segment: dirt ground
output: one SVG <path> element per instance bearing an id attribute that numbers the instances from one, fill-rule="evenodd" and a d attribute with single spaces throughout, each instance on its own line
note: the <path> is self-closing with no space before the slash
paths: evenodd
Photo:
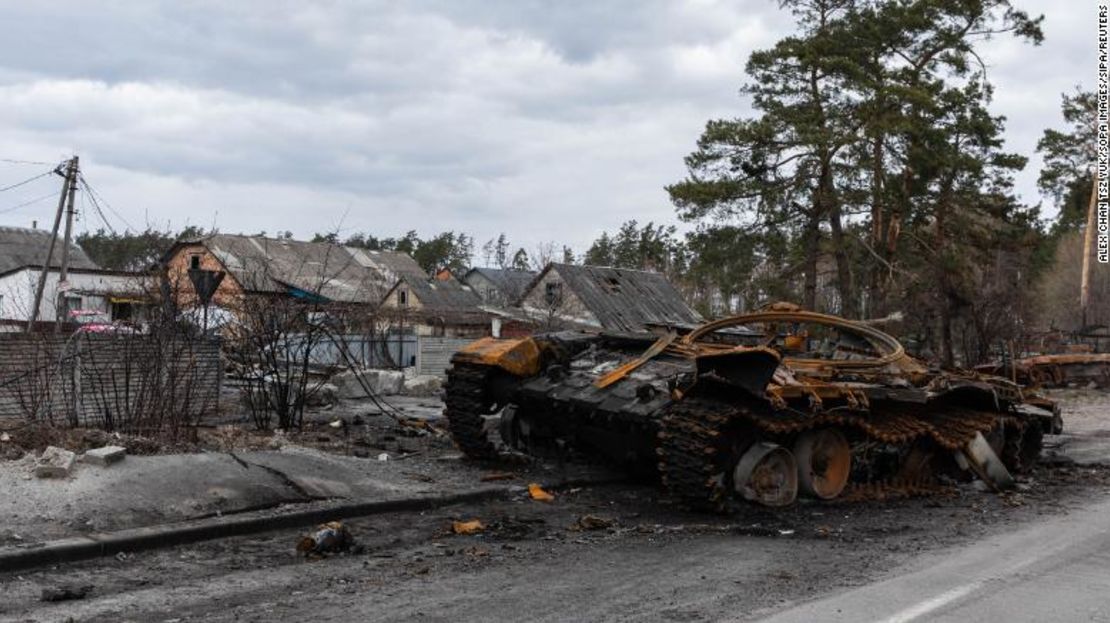
<path id="1" fill-rule="evenodd" d="M 16 621 L 82 621 L 609 620 L 701 621 L 727 617 L 750 621 L 784 606 L 877 578 L 927 552 L 954 547 L 1035 522 L 1047 522 L 1110 494 L 1110 467 L 1074 464 L 1061 455 L 1021 479 L 1017 490 L 1000 496 L 966 484 L 944 496 L 875 502 L 801 503 L 782 511 L 748 507 L 727 518 L 692 514 L 671 506 L 652 483 L 615 482 L 553 489 L 553 502 L 532 501 L 524 492 L 512 500 L 347 521 L 360 546 L 358 551 L 309 562 L 293 553 L 299 531 L 287 530 L 115 557 L 16 574 L 0 574 L 0 619 Z M 476 466 L 453 458 L 453 451 L 430 435 L 421 437 L 421 456 L 442 471 L 477 479 L 495 469 L 517 474 L 510 482 L 523 486 L 540 474 L 557 475 L 558 466 Z M 1101 434 L 1103 418 L 1110 422 L 1110 394 L 1078 391 L 1062 394 L 1069 434 Z M 44 588 L 92 586 L 83 600 L 41 602 Z M 452 521 L 480 520 L 485 529 L 473 535 L 452 534 Z"/>

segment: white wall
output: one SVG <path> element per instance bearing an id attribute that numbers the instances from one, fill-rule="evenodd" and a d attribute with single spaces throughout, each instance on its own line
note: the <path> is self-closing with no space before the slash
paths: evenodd
<path id="1" fill-rule="evenodd" d="M 72 272 L 67 276 L 70 286 L 67 296 L 82 297 L 81 309 L 109 310 L 108 294 L 121 295 L 138 295 L 144 292 L 143 276 L 77 272 Z M 33 268 L 26 268 L 0 277 L 0 320 L 26 321 L 32 306 L 40 270 Z M 56 305 L 58 290 L 58 270 L 52 270 L 47 274 L 42 303 L 36 320 L 50 322 L 56 320 Z"/>

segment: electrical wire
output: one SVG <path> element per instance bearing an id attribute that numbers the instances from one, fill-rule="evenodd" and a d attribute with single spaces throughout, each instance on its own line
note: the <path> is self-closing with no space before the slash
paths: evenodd
<path id="1" fill-rule="evenodd" d="M 79 179 L 83 186 L 87 190 L 94 205 L 99 212 L 101 203 L 108 208 L 109 211 L 122 221 L 128 230 L 137 231 L 119 212 L 115 210 L 109 202 L 89 184 L 83 173 Z M 103 219 L 102 211 L 101 215 Z"/>
<path id="2" fill-rule="evenodd" d="M 58 192 L 55 191 L 48 194 L 19 204 L 11 207 L 0 210 L 0 214 L 8 213 L 39 202 L 49 198 L 53 198 L 58 196 Z"/>
<path id="3" fill-rule="evenodd" d="M 32 161 L 16 159 L 0 158 L 0 162 L 11 164 L 32 165 L 40 166 L 43 165 L 50 165 L 53 163 L 38 161 Z"/>
<path id="4" fill-rule="evenodd" d="M 53 169 L 48 171 L 14 184 L 4 187 L 0 188 L 0 192 L 7 191 L 24 185 L 41 178 L 51 175 L 55 173 L 57 169 Z"/>
<path id="5" fill-rule="evenodd" d="M 83 195 L 83 201 L 86 196 L 94 207 L 101 220 L 113 234 L 116 234 L 116 230 L 107 219 L 96 198 L 93 194 L 90 187 L 82 176 L 79 180 L 86 192 Z"/>

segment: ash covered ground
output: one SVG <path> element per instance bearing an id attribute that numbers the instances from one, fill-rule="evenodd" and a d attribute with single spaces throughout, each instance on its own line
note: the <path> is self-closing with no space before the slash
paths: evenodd
<path id="1" fill-rule="evenodd" d="M 653 483 L 624 481 L 602 467 L 550 465 L 477 465 L 461 460 L 441 435 L 394 432 L 408 427 L 363 413 L 363 430 L 350 427 L 345 437 L 334 433 L 335 412 L 318 414 L 305 442 L 343 454 L 365 447 L 371 462 L 382 452 L 411 457 L 391 464 L 431 487 L 481 482 L 495 473 L 499 483 L 518 487 L 519 493 L 508 499 L 423 512 L 397 513 L 345 521 L 360 546 L 356 551 L 309 561 L 295 554 L 294 545 L 304 530 L 285 530 L 113 557 L 0 576 L 0 618 L 21 621 L 75 621 L 616 620 L 678 621 L 759 618 L 791 605 L 884 577 L 930 553 L 956 551 L 994 535 L 1054 521 L 1110 495 L 1110 469 L 1090 457 L 1110 456 L 1102 441 L 1110 436 L 1110 394 L 1075 390 L 1056 393 L 1065 404 L 1066 435 L 1046 438 L 1048 461 L 1020 480 L 1018 489 L 999 496 L 970 484 L 953 489 L 948 495 L 902 500 L 826 503 L 803 502 L 782 511 L 748 507 L 728 517 L 693 514 L 671 506 Z M 69 585 L 93 587 L 82 600 L 42 602 L 43 590 Z M 547 482 L 554 501 L 538 502 L 525 493 L 528 482 Z M 453 533 L 452 522 L 478 519 L 484 529 L 466 536 Z M 342 418 L 359 415 L 359 406 L 345 405 Z M 434 420 L 435 405 L 428 404 L 423 416 Z M 1085 457 L 1079 464 L 1069 456 L 1073 450 Z"/>

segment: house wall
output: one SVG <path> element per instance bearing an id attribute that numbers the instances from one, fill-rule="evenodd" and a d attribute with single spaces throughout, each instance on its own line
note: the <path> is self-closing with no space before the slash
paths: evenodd
<path id="1" fill-rule="evenodd" d="M 504 295 L 495 283 L 480 273 L 474 272 L 466 277 L 466 282 L 479 296 L 483 301 L 492 304 L 503 305 L 507 303 L 504 299 Z"/>
<path id="2" fill-rule="evenodd" d="M 167 271 L 176 304 L 183 309 L 193 307 L 196 303 L 196 295 L 188 275 L 193 256 L 199 256 L 199 266 L 202 270 L 227 271 L 221 262 L 202 244 L 182 245 L 167 262 Z M 234 310 L 241 307 L 244 290 L 229 271 L 214 294 L 212 302 L 216 306 Z"/>
<path id="3" fill-rule="evenodd" d="M 533 319 L 541 327 L 549 328 L 564 322 L 600 327 L 602 326 L 599 320 L 583 303 L 557 271 L 553 269 L 546 272 L 524 296 L 522 306 L 526 314 Z M 549 304 L 546 297 L 548 283 L 561 285 L 561 299 L 555 304 Z"/>
<path id="4" fill-rule="evenodd" d="M 421 336 L 448 337 L 463 337 L 475 339 L 479 337 L 491 335 L 491 323 L 458 322 L 449 319 L 445 321 L 437 317 L 430 318 L 419 313 L 407 314 L 400 314 L 396 312 L 391 312 L 382 316 L 383 320 L 387 321 L 390 330 Z"/>
<path id="5" fill-rule="evenodd" d="M 411 289 L 406 284 L 402 283 L 390 291 L 382 303 L 382 307 L 394 309 L 420 310 L 424 308 L 423 304 Z M 402 292 L 407 293 L 407 304 L 402 306 L 399 299 Z"/>
<path id="6" fill-rule="evenodd" d="M 102 273 L 71 272 L 67 275 L 69 286 L 65 296 L 80 299 L 79 309 L 110 312 L 110 294 L 128 294 L 138 296 L 145 294 L 149 286 L 143 275 L 126 275 Z M 0 277 L 0 320 L 9 325 L 26 322 L 34 301 L 34 297 L 41 270 L 35 268 L 26 268 Z M 44 322 L 56 321 L 59 273 L 56 269 L 48 271 L 41 303 L 35 320 Z"/>

